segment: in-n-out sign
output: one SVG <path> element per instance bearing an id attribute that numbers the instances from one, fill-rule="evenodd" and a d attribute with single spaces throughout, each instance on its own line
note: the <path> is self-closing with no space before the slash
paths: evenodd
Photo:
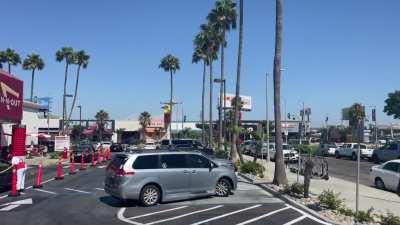
<path id="1" fill-rule="evenodd" d="M 0 122 L 18 123 L 22 120 L 23 98 L 23 81 L 20 80 L 12 76 L 4 71 L 0 70 Z"/>

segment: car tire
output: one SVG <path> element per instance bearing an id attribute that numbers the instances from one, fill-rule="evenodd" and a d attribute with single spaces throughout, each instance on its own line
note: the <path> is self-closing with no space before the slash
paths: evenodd
<path id="1" fill-rule="evenodd" d="M 140 200 L 139 198 L 141 205 L 142 205 L 146 207 L 153 206 L 159 203 L 161 198 L 161 192 L 159 188 L 157 186 L 153 185 L 146 185 L 142 190 L 140 194 Z"/>
<path id="2" fill-rule="evenodd" d="M 340 159 L 340 155 L 338 151 L 335 152 L 335 157 L 338 159 Z"/>
<path id="3" fill-rule="evenodd" d="M 351 158 L 354 162 L 355 161 L 357 160 L 357 154 L 353 152 Z"/>
<path id="4" fill-rule="evenodd" d="M 378 177 L 376 178 L 375 179 L 375 186 L 379 189 L 385 189 L 385 185 L 382 179 Z"/>
<path id="5" fill-rule="evenodd" d="M 230 182 L 226 179 L 224 178 L 222 178 L 217 182 L 215 190 L 215 195 L 219 197 L 228 197 L 231 192 L 232 187 L 231 186 Z"/>
<path id="6" fill-rule="evenodd" d="M 380 160 L 378 156 L 374 154 L 373 156 L 372 154 L 372 161 L 377 164 L 380 163 Z"/>

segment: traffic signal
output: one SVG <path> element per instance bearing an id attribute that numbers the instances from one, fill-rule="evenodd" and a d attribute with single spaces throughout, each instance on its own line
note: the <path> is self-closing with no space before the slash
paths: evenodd
<path id="1" fill-rule="evenodd" d="M 375 122 L 376 120 L 376 109 L 372 109 L 372 121 Z"/>

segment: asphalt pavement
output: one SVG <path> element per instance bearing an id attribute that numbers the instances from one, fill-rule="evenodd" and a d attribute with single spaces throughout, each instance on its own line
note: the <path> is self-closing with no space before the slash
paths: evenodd
<path id="1" fill-rule="evenodd" d="M 74 224 L 78 225 L 89 224 L 107 225 L 112 224 L 134 224 L 138 225 L 147 224 L 172 224 L 176 225 L 185 224 L 300 224 L 324 224 L 324 222 L 296 208 L 281 201 L 259 187 L 241 180 L 238 185 L 238 189 L 231 196 L 224 198 L 211 197 L 177 202 L 163 203 L 156 206 L 147 208 L 139 206 L 132 202 L 124 203 L 110 196 L 104 192 L 103 185 L 105 170 L 105 164 L 92 168 L 83 171 L 79 171 L 76 175 L 68 175 L 68 168 L 64 168 L 65 180 L 53 180 L 53 168 L 46 169 L 45 183 L 43 189 L 35 189 L 28 187 L 24 195 L 17 197 L 6 197 L 5 193 L 0 195 L 0 215 L 2 225 L 35 225 Z"/>
<path id="2" fill-rule="evenodd" d="M 328 166 L 329 176 L 335 177 L 338 178 L 352 182 L 356 182 L 357 170 L 357 161 L 352 161 L 354 160 L 344 158 L 338 159 L 337 159 L 333 157 L 325 157 L 328 162 Z M 372 185 L 369 179 L 370 168 L 375 165 L 378 165 L 371 162 L 365 160 L 361 160 L 360 163 L 360 183 L 364 185 L 370 186 Z"/>

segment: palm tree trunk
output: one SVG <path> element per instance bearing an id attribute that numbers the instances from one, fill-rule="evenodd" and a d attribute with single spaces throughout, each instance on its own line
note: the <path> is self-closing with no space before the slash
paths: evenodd
<path id="1" fill-rule="evenodd" d="M 76 78 L 75 89 L 72 103 L 69 115 L 66 123 L 67 127 L 69 126 L 69 122 L 71 119 L 72 113 L 74 109 L 76 101 L 76 97 L 77 97 L 79 81 L 81 65 L 79 63 L 77 70 L 77 74 Z"/>
<path id="2" fill-rule="evenodd" d="M 238 52 L 237 71 L 236 82 L 235 99 L 238 100 L 240 96 L 240 83 L 241 61 L 242 56 L 243 36 L 243 1 L 245 0 L 240 0 L 240 8 L 239 29 L 239 41 Z M 237 144 L 236 146 L 238 135 L 236 128 L 232 135 L 231 146 L 230 157 L 232 161 L 232 162 L 236 162 L 237 158 Z M 237 103 L 236 105 L 235 103 L 234 116 L 234 128 L 238 127 L 239 115 L 239 103 Z"/>
<path id="3" fill-rule="evenodd" d="M 223 96 L 224 68 L 224 53 L 225 33 L 225 29 L 223 29 L 222 35 L 223 41 L 222 39 L 221 50 L 221 65 L 220 84 L 219 104 L 219 124 L 218 129 L 219 127 L 218 142 L 218 149 L 220 150 L 222 149 L 223 137 L 222 138 L 223 132 L 223 123 L 222 119 L 223 105 L 223 100 L 224 96 Z"/>
<path id="4" fill-rule="evenodd" d="M 170 140 L 170 145 L 172 145 L 172 123 L 173 107 L 173 73 L 171 69 L 170 74 L 170 122 L 169 126 Z"/>
<path id="5" fill-rule="evenodd" d="M 213 82 L 212 65 L 212 58 L 210 61 L 210 74 L 209 79 L 210 77 L 209 83 L 210 87 L 209 92 L 209 145 L 212 149 L 213 145 L 213 120 L 212 116 L 213 92 Z"/>
<path id="6" fill-rule="evenodd" d="M 11 74 L 11 66 L 9 62 L 8 63 L 8 73 Z"/>
<path id="7" fill-rule="evenodd" d="M 287 184 L 288 181 L 286 176 L 283 155 L 282 144 L 283 140 L 282 139 L 281 116 L 280 92 L 281 72 L 281 62 L 282 40 L 283 18 L 283 0 L 276 0 L 276 15 L 275 38 L 275 45 L 274 68 L 273 74 L 274 84 L 274 107 L 275 129 L 275 142 L 276 148 L 275 165 L 275 169 L 273 183 L 279 185 Z"/>
<path id="8" fill-rule="evenodd" d="M 205 127 L 204 118 L 205 100 L 205 92 L 206 74 L 206 62 L 207 61 L 203 60 L 203 73 L 202 90 L 202 105 L 201 114 L 202 132 L 202 142 L 204 145 L 205 141 Z"/>
<path id="9" fill-rule="evenodd" d="M 62 133 L 65 134 L 65 127 L 66 111 L 66 88 L 67 84 L 68 70 L 68 65 L 69 65 L 67 61 L 66 60 L 65 74 L 64 83 L 63 100 L 63 122 Z"/>
<path id="10" fill-rule="evenodd" d="M 34 81 L 34 75 L 35 69 L 32 70 L 31 81 L 31 90 L 30 97 L 30 101 L 33 102 L 33 95 Z"/>

